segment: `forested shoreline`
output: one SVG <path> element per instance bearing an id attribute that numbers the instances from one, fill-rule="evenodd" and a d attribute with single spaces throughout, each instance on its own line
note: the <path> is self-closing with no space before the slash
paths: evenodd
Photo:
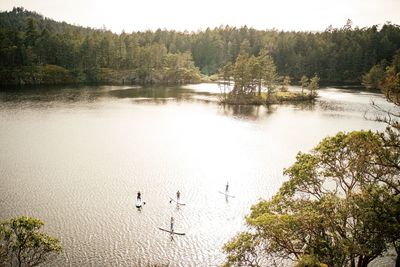
<path id="1" fill-rule="evenodd" d="M 262 50 L 267 50 L 276 65 L 278 76 L 289 76 L 295 84 L 305 75 L 309 77 L 319 75 L 321 83 L 350 83 L 361 84 L 362 76 L 375 65 L 390 61 L 395 53 L 400 47 L 400 26 L 388 23 L 382 26 L 375 25 L 365 28 L 353 27 L 350 20 L 341 28 L 328 27 L 324 32 L 286 32 L 274 30 L 256 30 L 245 26 L 240 28 L 225 26 L 194 32 L 180 32 L 172 30 L 161 30 L 115 34 L 105 29 L 94 29 L 71 25 L 64 22 L 57 22 L 22 8 L 14 8 L 13 11 L 0 12 L 0 84 L 59 84 L 82 83 L 127 84 L 177 84 L 199 82 L 202 75 L 213 75 L 229 63 L 234 63 L 241 52 L 246 52 L 251 56 L 259 56 Z"/>

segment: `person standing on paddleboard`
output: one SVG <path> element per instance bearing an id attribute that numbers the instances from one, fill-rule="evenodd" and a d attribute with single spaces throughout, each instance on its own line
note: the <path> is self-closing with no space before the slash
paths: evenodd
<path id="1" fill-rule="evenodd" d="M 175 218 L 171 217 L 171 220 L 170 229 L 172 233 L 174 230 L 174 219 Z"/>
<path id="2" fill-rule="evenodd" d="M 225 190 L 226 194 L 229 190 L 229 182 L 227 182 Z"/>
<path id="3" fill-rule="evenodd" d="M 180 199 L 180 191 L 178 190 L 176 194 L 177 200 L 178 203 Z"/>
<path id="4" fill-rule="evenodd" d="M 138 191 L 137 196 L 137 200 L 141 200 L 141 195 L 140 191 Z"/>

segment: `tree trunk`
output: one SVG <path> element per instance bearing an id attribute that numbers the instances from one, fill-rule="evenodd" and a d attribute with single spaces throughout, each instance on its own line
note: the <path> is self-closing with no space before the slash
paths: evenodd
<path id="1" fill-rule="evenodd" d="M 357 267 L 361 267 L 362 266 L 363 258 L 362 256 L 359 256 L 357 262 Z"/>
<path id="2" fill-rule="evenodd" d="M 353 267 L 357 266 L 355 264 L 355 259 L 353 258 L 351 258 L 351 262 L 350 266 Z"/>
<path id="3" fill-rule="evenodd" d="M 17 256 L 18 266 L 21 267 L 22 266 L 21 257 L 21 248 L 19 248 L 18 251 Z"/>
<path id="4" fill-rule="evenodd" d="M 357 264 L 357 267 L 367 267 L 370 261 L 371 261 L 370 257 L 366 256 L 359 256 Z"/>

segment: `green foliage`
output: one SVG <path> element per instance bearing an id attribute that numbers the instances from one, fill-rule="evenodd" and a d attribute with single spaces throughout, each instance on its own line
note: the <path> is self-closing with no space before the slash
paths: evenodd
<path id="1" fill-rule="evenodd" d="M 275 258 L 292 259 L 299 266 L 356 266 L 367 266 L 372 260 L 381 255 L 394 245 L 396 249 L 400 239 L 400 225 L 396 216 L 400 213 L 399 194 L 391 187 L 398 182 L 399 169 L 393 168 L 389 170 L 387 164 L 379 164 L 379 161 L 396 152 L 395 148 L 384 145 L 381 135 L 367 131 L 358 131 L 349 133 L 339 133 L 335 136 L 325 138 L 309 153 L 299 153 L 294 164 L 283 172 L 290 178 L 270 201 L 262 201 L 253 206 L 246 222 L 257 242 L 244 246 L 255 251 L 258 258 Z M 229 258 L 233 254 L 244 250 L 239 242 L 230 242 L 230 250 L 225 250 L 228 255 L 228 263 L 240 265 L 242 258 L 238 257 Z"/>
<path id="2" fill-rule="evenodd" d="M 287 92 L 288 90 L 289 85 L 290 87 L 291 81 L 291 80 L 289 76 L 285 76 L 281 78 L 282 80 L 281 87 L 278 89 L 282 92 Z"/>
<path id="3" fill-rule="evenodd" d="M 235 63 L 234 68 L 234 76 L 233 74 L 234 80 L 234 91 L 233 89 L 234 94 L 242 94 L 246 92 L 247 90 L 252 89 L 251 86 L 252 79 L 250 69 L 249 67 L 250 59 L 247 53 L 241 53 L 238 57 Z"/>
<path id="4" fill-rule="evenodd" d="M 320 79 L 316 74 L 314 77 L 310 79 L 310 81 L 308 85 L 308 90 L 309 88 L 310 94 L 311 96 L 315 96 L 317 94 L 316 91 L 317 90 L 319 89 L 319 83 Z"/>
<path id="5" fill-rule="evenodd" d="M 179 83 L 196 82 L 200 80 L 200 71 L 194 64 L 190 52 L 191 48 L 183 33 L 169 32 L 152 32 L 125 34 L 118 35 L 104 30 L 96 30 L 74 26 L 46 19 L 35 13 L 26 11 L 22 8 L 14 8 L 12 12 L 0 12 L 0 66 L 1 84 L 46 84 L 80 82 L 137 83 Z M 39 78 L 32 78 L 31 72 L 35 73 Z M 125 75 L 126 70 L 130 70 L 129 75 Z M 116 72 L 121 70 L 121 76 Z M 106 69 L 115 71 L 104 71 Z"/>
<path id="6" fill-rule="evenodd" d="M 260 266 L 258 254 L 256 249 L 259 244 L 259 241 L 256 236 L 252 234 L 247 232 L 243 232 L 230 241 L 224 245 L 224 251 L 229 254 L 227 260 L 223 266 L 244 266 L 242 265 L 249 266 Z"/>
<path id="7" fill-rule="evenodd" d="M 0 227 L 0 261 L 6 266 L 36 266 L 50 260 L 62 251 L 61 243 L 57 239 L 39 231 L 44 224 L 43 222 L 35 218 L 23 216 L 22 217 L 1 222 Z"/>
<path id="8" fill-rule="evenodd" d="M 267 89 L 269 96 L 276 87 L 277 77 L 276 67 L 271 56 L 264 50 L 263 50 L 259 56 L 249 56 L 245 51 L 248 49 L 242 49 L 242 52 L 238 56 L 234 64 L 229 63 L 220 70 L 221 72 L 220 76 L 226 81 L 230 82 L 230 76 L 233 75 L 234 87 L 230 93 L 231 97 L 237 97 L 238 95 L 243 97 L 248 96 L 254 96 L 257 92 L 259 97 L 261 95 L 262 87 L 268 88 Z"/>
<path id="9" fill-rule="evenodd" d="M 380 87 L 380 88 L 383 92 L 388 100 L 398 106 L 400 106 L 400 50 L 398 50 L 394 56 L 392 62 L 392 64 L 386 69 L 385 76 L 381 82 Z M 399 128 L 398 126 L 394 128 Z"/>
<path id="10" fill-rule="evenodd" d="M 327 267 L 329 266 L 325 264 L 321 264 L 319 260 L 313 255 L 303 255 L 305 256 L 301 257 L 295 266 L 296 267 Z"/>
<path id="11" fill-rule="evenodd" d="M 276 87 L 277 81 L 278 76 L 276 66 L 274 62 L 272 57 L 269 55 L 268 51 L 264 49 L 260 52 L 259 60 L 261 68 L 261 77 L 262 81 L 261 82 L 264 87 L 267 88 L 268 95 L 271 95 L 274 91 Z M 260 86 L 259 88 L 259 92 L 261 90 Z"/>
<path id="12" fill-rule="evenodd" d="M 307 88 L 309 86 L 309 82 L 310 82 L 308 77 L 305 75 L 304 74 L 301 78 L 300 83 L 302 92 L 301 90 L 302 95 L 304 92 L 304 88 Z"/>
<path id="13" fill-rule="evenodd" d="M 62 84 L 74 82 L 71 78 L 68 70 L 62 67 L 54 65 L 44 65 L 42 68 L 42 75 L 44 83 L 49 84 Z"/>
<path id="14" fill-rule="evenodd" d="M 165 55 L 190 53 L 193 58 L 192 62 L 203 74 L 211 75 L 230 62 L 235 62 L 240 54 L 248 54 L 248 58 L 260 56 L 265 47 L 276 66 L 275 72 L 282 76 L 289 76 L 298 81 L 304 74 L 310 76 L 317 72 L 323 82 L 360 82 L 361 76 L 375 65 L 383 61 L 389 61 L 400 47 L 400 26 L 387 23 L 378 29 L 376 25 L 366 28 L 353 28 L 347 23 L 345 27 L 337 29 L 330 27 L 326 31 L 317 33 L 303 32 L 285 32 L 258 30 L 245 27 L 238 28 L 226 26 L 193 33 L 162 30 L 116 34 L 109 31 L 80 27 L 53 21 L 33 12 L 27 11 L 22 8 L 14 8 L 11 12 L 0 12 L 0 69 L 13 70 L 27 66 L 56 65 L 64 68 L 73 73 L 83 73 L 87 75 L 78 75 L 80 81 L 97 81 L 103 79 L 98 74 L 100 68 L 107 68 L 117 70 L 135 70 L 139 75 L 132 80 L 136 82 L 158 82 L 153 78 L 162 74 L 153 75 L 153 68 L 157 72 L 163 68 L 162 63 Z M 197 68 L 191 68 L 187 72 L 199 76 Z M 16 81 L 2 79 L 1 83 L 11 83 Z M 273 80 L 273 70 L 270 76 L 268 80 Z M 175 82 L 167 78 L 168 82 Z M 257 71 L 257 66 L 252 70 Z"/>
<path id="15" fill-rule="evenodd" d="M 375 89 L 381 88 L 381 84 L 383 80 L 385 77 L 385 72 L 384 68 L 381 64 L 377 64 L 372 67 L 367 74 L 363 75 L 362 82 L 362 83 L 366 88 Z"/>

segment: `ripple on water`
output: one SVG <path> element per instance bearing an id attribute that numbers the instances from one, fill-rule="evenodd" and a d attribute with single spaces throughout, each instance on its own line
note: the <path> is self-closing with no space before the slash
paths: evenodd
<path id="1" fill-rule="evenodd" d="M 107 89 L 86 88 L 84 94 L 77 94 L 76 90 L 67 90 L 61 95 L 56 91 L 46 95 L 45 102 L 38 99 L 38 92 L 10 96 L 7 102 L 0 99 L 0 219 L 26 214 L 41 218 L 46 222 L 45 230 L 59 237 L 65 249 L 62 255 L 51 266 L 144 266 L 152 264 L 175 266 L 216 266 L 225 260 L 221 248 L 232 236 L 244 229 L 243 220 L 251 205 L 260 199 L 268 199 L 275 193 L 285 179 L 281 170 L 293 163 L 297 152 L 310 150 L 322 138 L 342 130 L 384 128 L 374 122 L 364 120 L 362 111 L 369 106 L 368 95 L 347 93 L 332 89 L 322 92 L 316 106 L 306 107 L 290 105 L 256 109 L 226 109 L 218 105 L 182 101 L 136 102 L 103 94 Z M 159 231 L 158 227 L 168 227 L 172 215 L 175 219 L 175 229 L 185 232 L 187 236 L 171 238 L 169 234 Z M 179 208 L 168 202 L 177 190 L 182 192 L 182 200 L 188 204 Z M 134 207 L 136 193 L 140 190 L 146 204 L 140 212 Z M 234 198 L 226 200 L 218 191 L 223 190 L 227 180 Z M 205 87 L 200 86 L 190 89 L 203 91 Z"/>

